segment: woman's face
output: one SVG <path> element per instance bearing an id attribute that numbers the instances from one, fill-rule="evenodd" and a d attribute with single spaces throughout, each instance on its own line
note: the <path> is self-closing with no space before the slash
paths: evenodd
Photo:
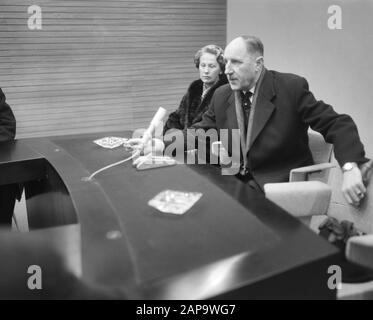
<path id="1" fill-rule="evenodd" d="M 218 63 L 215 55 L 208 53 L 203 53 L 200 58 L 199 69 L 200 74 L 200 78 L 202 82 L 208 85 L 211 85 L 217 82 L 220 73 L 222 72 Z"/>

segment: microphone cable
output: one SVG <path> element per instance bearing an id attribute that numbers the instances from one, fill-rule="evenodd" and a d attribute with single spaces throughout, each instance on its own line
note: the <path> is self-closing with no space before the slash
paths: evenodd
<path id="1" fill-rule="evenodd" d="M 99 173 L 100 173 L 108 169 L 118 165 L 126 162 L 132 159 L 140 154 L 140 150 L 136 150 L 138 151 L 133 152 L 133 154 L 129 157 L 125 159 L 111 164 L 101 168 L 93 173 L 88 177 L 83 180 L 89 181 L 92 180 L 93 177 Z"/>

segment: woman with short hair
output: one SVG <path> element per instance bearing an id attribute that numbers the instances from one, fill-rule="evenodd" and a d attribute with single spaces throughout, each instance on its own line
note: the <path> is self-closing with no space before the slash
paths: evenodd
<path id="1" fill-rule="evenodd" d="M 199 79 L 192 82 L 189 87 L 186 93 L 183 97 L 177 110 L 171 113 L 164 127 L 164 134 L 170 129 L 178 129 L 182 130 L 186 129 L 195 123 L 201 121 L 203 113 L 206 111 L 215 90 L 222 85 L 228 83 L 224 73 L 225 65 L 223 53 L 223 49 L 215 45 L 207 45 L 198 50 L 194 57 L 194 63 L 199 71 Z"/>

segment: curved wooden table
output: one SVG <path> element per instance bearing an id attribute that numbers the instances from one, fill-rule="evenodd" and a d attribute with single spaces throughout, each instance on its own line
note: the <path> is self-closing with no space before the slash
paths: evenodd
<path id="1" fill-rule="evenodd" d="M 83 281 L 112 290 L 124 288 L 127 298 L 156 299 L 195 299 L 316 298 L 335 298 L 336 292 L 327 288 L 328 266 L 338 263 L 340 257 L 337 250 L 285 212 L 232 176 L 220 176 L 218 168 L 211 166 L 197 166 L 184 165 L 140 171 L 136 171 L 130 162 L 112 168 L 99 174 L 91 182 L 83 179 L 100 168 L 129 156 L 122 148 L 104 149 L 91 142 L 96 139 L 117 133 L 97 134 L 19 140 L 0 145 L 0 184 L 19 182 L 25 183 L 30 232 L 44 233 L 47 241 L 56 242 L 71 268 Z M 202 192 L 203 196 L 186 214 L 179 216 L 161 213 L 146 203 L 164 189 Z M 63 240 L 57 234 L 66 234 Z M 131 136 L 122 132 L 120 136 Z"/>

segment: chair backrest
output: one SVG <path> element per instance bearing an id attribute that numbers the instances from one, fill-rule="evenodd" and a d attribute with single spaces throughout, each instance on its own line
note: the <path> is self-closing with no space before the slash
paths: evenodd
<path id="1" fill-rule="evenodd" d="M 324 137 L 319 133 L 311 129 L 310 128 L 308 132 L 309 140 L 309 145 L 315 164 L 330 162 L 332 157 L 333 145 L 325 142 Z"/>

